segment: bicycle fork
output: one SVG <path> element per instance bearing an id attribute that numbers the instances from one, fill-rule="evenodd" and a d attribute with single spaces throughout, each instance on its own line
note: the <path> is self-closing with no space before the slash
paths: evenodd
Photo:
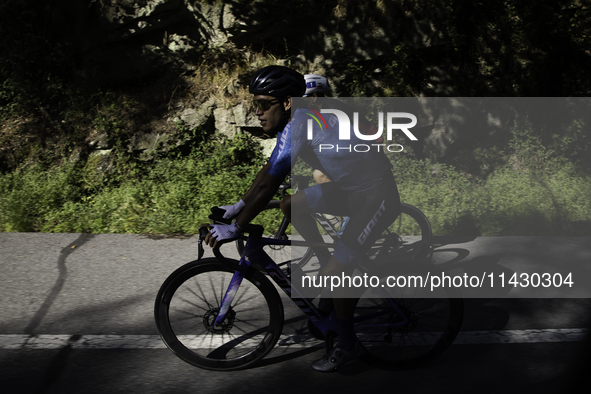
<path id="1" fill-rule="evenodd" d="M 239 268 L 234 274 L 229 284 L 225 294 L 222 300 L 218 314 L 213 324 L 216 326 L 221 325 L 225 318 L 227 313 L 242 282 L 251 263 L 246 257 L 242 257 L 239 264 Z"/>
<path id="2" fill-rule="evenodd" d="M 234 274 L 232 278 L 220 305 L 218 313 L 213 325 L 218 327 L 223 322 L 244 277 L 251 263 L 243 255 L 239 263 L 239 269 Z M 199 231 L 200 235 L 198 243 L 198 260 L 201 260 L 204 253 L 203 242 L 208 232 L 209 232 L 207 228 L 201 228 Z M 221 255 L 217 259 L 224 259 Z M 218 254 L 214 250 L 214 254 Z"/>
<path id="3" fill-rule="evenodd" d="M 238 290 L 243 280 L 252 264 L 250 257 L 250 252 L 254 250 L 251 246 L 252 240 L 248 239 L 245 250 L 240 259 L 238 270 L 235 271 L 222 300 L 218 314 L 213 324 L 216 326 L 220 325 L 224 320 L 230 308 Z M 218 259 L 223 260 L 223 256 L 214 248 L 214 253 Z M 265 253 L 261 251 L 263 255 Z"/>

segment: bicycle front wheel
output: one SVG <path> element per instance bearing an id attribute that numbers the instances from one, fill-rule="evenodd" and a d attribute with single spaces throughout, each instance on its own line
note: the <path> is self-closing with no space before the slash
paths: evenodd
<path id="1" fill-rule="evenodd" d="M 241 284 L 223 322 L 219 325 L 214 325 L 223 297 L 232 278 L 234 270 L 214 258 L 191 262 L 178 269 L 168 277 L 161 287 L 155 303 L 155 317 L 157 328 L 163 341 L 175 355 L 194 366 L 211 370 L 235 370 L 245 368 L 255 363 L 271 351 L 279 338 L 283 325 L 283 307 L 279 296 L 275 288 L 265 276 L 256 270 L 249 270 Z"/>
<path id="2" fill-rule="evenodd" d="M 357 337 L 365 349 L 364 357 L 365 361 L 379 368 L 397 370 L 414 368 L 433 360 L 449 347 L 459 332 L 463 318 L 463 300 L 458 298 L 407 298 L 393 299 L 363 298 L 358 301 L 355 312 L 356 328 Z M 408 319 L 407 323 L 403 324 L 391 325 L 402 322 L 401 316 L 393 306 L 394 302 Z"/>

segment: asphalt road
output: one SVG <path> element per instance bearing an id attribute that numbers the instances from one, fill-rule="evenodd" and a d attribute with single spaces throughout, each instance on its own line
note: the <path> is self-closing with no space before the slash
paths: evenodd
<path id="1" fill-rule="evenodd" d="M 159 393 L 298 392 L 355 391 L 415 393 L 472 393 L 571 392 L 578 377 L 587 384 L 587 376 L 576 371 L 577 366 L 588 366 L 589 341 L 584 341 L 588 332 L 591 304 L 583 285 L 574 299 L 565 289 L 555 291 L 550 299 L 519 289 L 498 291 L 496 298 L 467 298 L 464 324 L 455 344 L 441 356 L 426 366 L 409 371 L 385 371 L 369 367 L 360 361 L 354 361 L 333 374 L 317 374 L 310 369 L 310 364 L 324 353 L 322 343 L 310 339 L 305 328 L 306 322 L 283 294 L 286 317 L 283 340 L 257 367 L 237 372 L 214 372 L 198 369 L 177 358 L 159 341 L 153 319 L 153 304 L 160 285 L 169 274 L 181 265 L 196 258 L 196 237 L 159 238 L 137 235 L 112 235 L 0 233 L 0 393 Z M 434 259 L 438 265 L 455 268 L 463 272 L 528 272 L 589 265 L 591 254 L 591 237 L 493 237 L 471 238 L 437 238 Z M 587 284 L 584 271 L 575 278 L 575 283 Z M 229 256 L 234 253 L 233 246 L 227 245 L 224 249 Z"/>

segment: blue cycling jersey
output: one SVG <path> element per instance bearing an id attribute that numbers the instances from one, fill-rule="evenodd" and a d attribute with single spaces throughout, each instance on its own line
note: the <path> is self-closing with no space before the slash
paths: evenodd
<path id="1" fill-rule="evenodd" d="M 366 141 L 359 139 L 352 131 L 350 140 L 339 140 L 339 130 L 337 117 L 331 114 L 322 114 L 325 121 L 319 125 L 314 121 L 312 125 L 312 139 L 308 141 L 308 119 L 312 119 L 313 112 L 305 108 L 298 108 L 294 113 L 291 120 L 277 136 L 277 143 L 269 160 L 271 167 L 267 173 L 282 179 L 287 176 L 295 164 L 298 157 L 312 167 L 321 171 L 330 179 L 340 185 L 343 190 L 358 191 L 368 190 L 379 184 L 391 166 L 382 150 Z"/>

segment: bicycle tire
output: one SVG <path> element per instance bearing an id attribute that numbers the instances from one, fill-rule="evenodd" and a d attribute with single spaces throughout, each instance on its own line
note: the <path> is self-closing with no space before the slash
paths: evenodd
<path id="1" fill-rule="evenodd" d="M 248 271 L 237 292 L 232 305 L 220 327 L 212 326 L 222 299 L 231 278 L 238 265 L 235 261 L 228 261 L 233 267 L 219 262 L 215 257 L 189 262 L 172 273 L 161 286 L 156 299 L 154 313 L 157 329 L 163 341 L 174 354 L 190 364 L 204 369 L 222 371 L 243 369 L 253 365 L 272 350 L 281 334 L 284 320 L 283 306 L 277 290 L 265 276 L 256 270 L 252 269 Z"/>
<path id="2" fill-rule="evenodd" d="M 355 319 L 368 315 L 373 316 L 369 321 L 361 322 L 357 325 L 357 337 L 364 348 L 363 360 L 376 367 L 389 370 L 401 370 L 415 368 L 430 362 L 446 350 L 453 342 L 461 327 L 464 311 L 462 298 L 402 298 L 393 300 L 409 318 L 409 322 L 406 326 L 394 329 L 379 328 L 379 324 L 390 323 L 401 320 L 386 299 L 366 298 L 360 298 L 356 306 Z M 366 327 L 362 329 L 359 324 L 375 324 L 373 328 Z"/>
<path id="3" fill-rule="evenodd" d="M 297 264 L 302 267 L 308 263 L 314 254 L 313 250 L 310 248 L 293 248 L 289 245 L 267 245 L 262 248 L 279 266 L 288 271 L 288 265 L 292 263 Z M 289 239 L 289 235 L 285 234 L 285 231 L 288 223 L 282 222 L 277 230 L 271 232 L 273 238 L 278 239 Z M 264 211 L 274 209 L 280 209 L 280 205 L 281 201 L 277 200 L 271 200 L 264 208 L 261 212 Z M 245 241 L 242 239 L 236 239 L 236 245 L 239 255 L 242 255 L 245 247 Z"/>
<path id="4" fill-rule="evenodd" d="M 390 260 L 403 260 L 422 259 L 426 258 L 431 254 L 432 238 L 432 231 L 430 223 L 428 219 L 421 210 L 411 204 L 405 203 L 401 203 L 401 213 L 394 222 L 382 235 L 376 242 L 368 254 L 372 259 L 381 256 L 387 255 Z"/>

